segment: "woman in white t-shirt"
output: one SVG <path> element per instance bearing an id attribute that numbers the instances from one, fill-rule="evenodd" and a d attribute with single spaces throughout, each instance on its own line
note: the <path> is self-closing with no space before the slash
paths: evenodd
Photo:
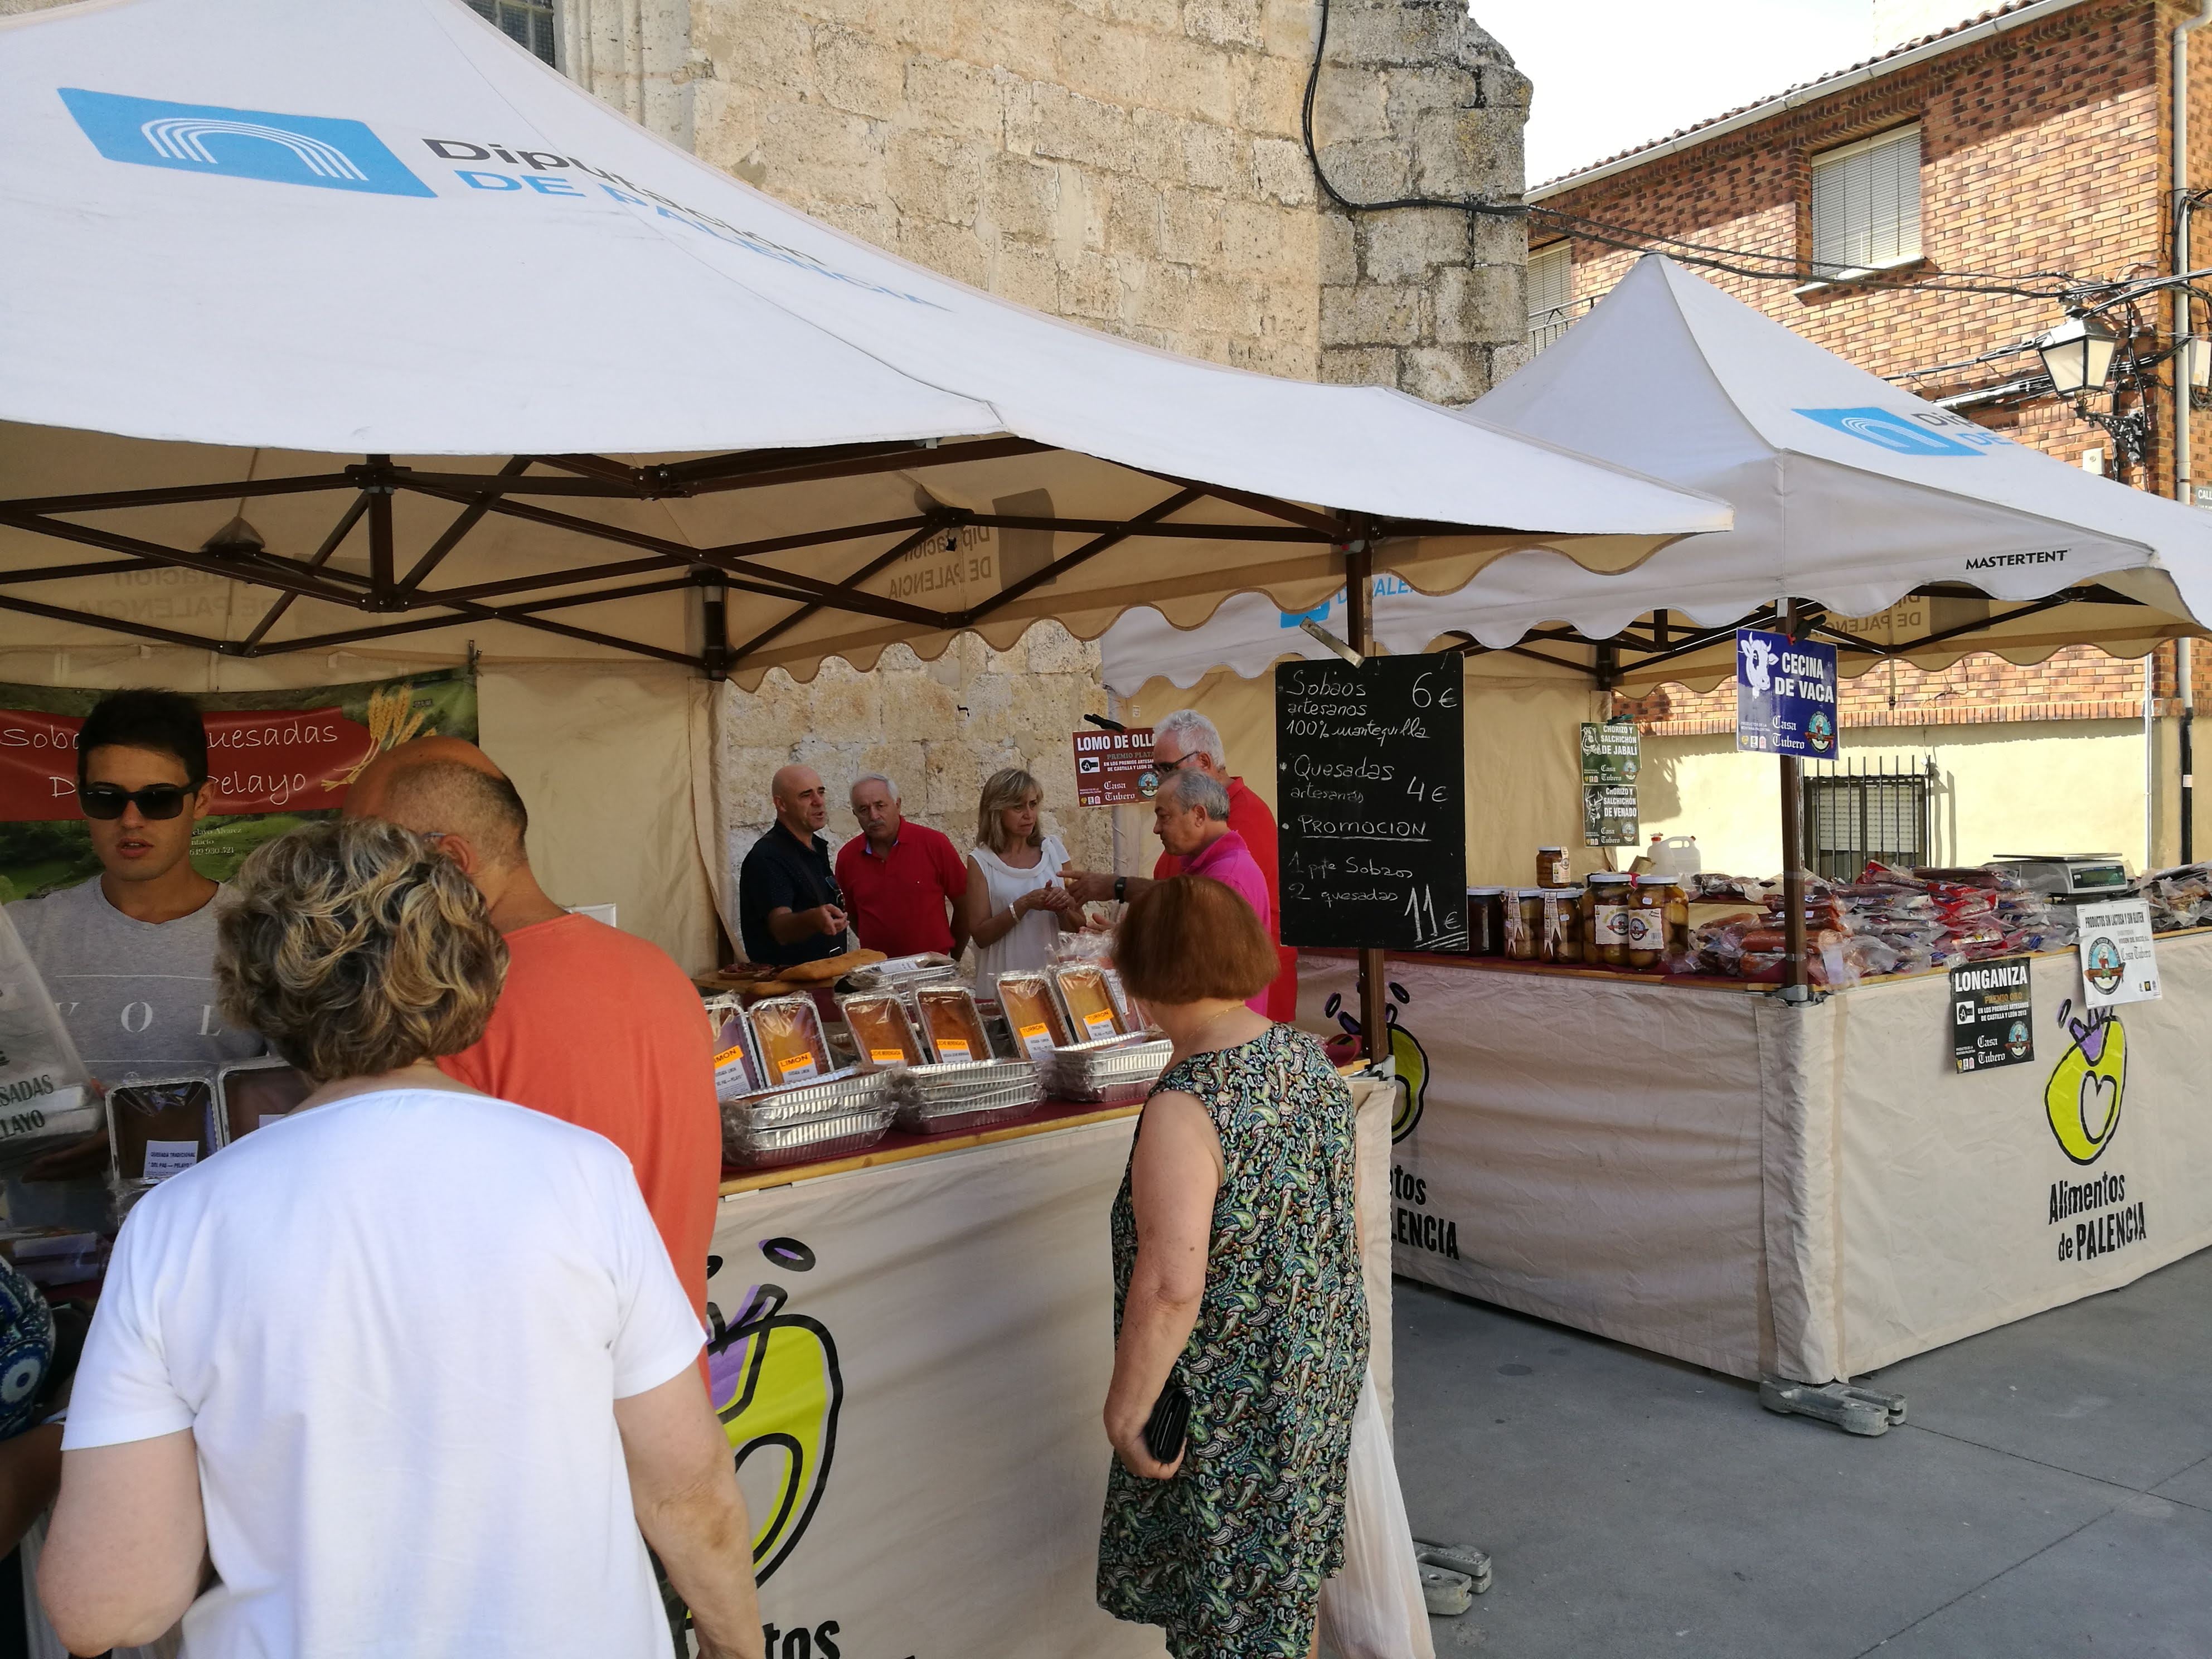
<path id="1" fill-rule="evenodd" d="M 969 879 L 964 902 L 975 954 L 975 975 L 978 986 L 994 985 L 1001 972 L 1045 967 L 1056 932 L 1078 927 L 1081 911 L 1056 878 L 1069 859 L 1059 839 L 1041 832 L 1042 787 L 1030 774 L 1017 767 L 994 773 L 984 783 L 978 803 L 978 844 L 968 859 Z"/>
<path id="2" fill-rule="evenodd" d="M 406 830 L 361 819 L 311 825 L 262 848 L 240 871 L 215 969 L 225 1016 L 261 1035 L 319 1085 L 300 1107 L 146 1193 L 123 1226 L 73 1389 L 60 1493 L 38 1571 L 54 1630 L 78 1654 L 155 1640 L 182 1614 L 186 1650 L 213 1655 L 666 1657 L 671 1638 L 647 1542 L 694 1613 L 701 1655 L 757 1659 L 763 1650 L 743 1498 L 696 1367 L 703 1334 L 621 1152 L 601 1136 L 448 1080 L 433 1062 L 478 1040 L 501 988 L 507 952 L 467 875 Z"/>

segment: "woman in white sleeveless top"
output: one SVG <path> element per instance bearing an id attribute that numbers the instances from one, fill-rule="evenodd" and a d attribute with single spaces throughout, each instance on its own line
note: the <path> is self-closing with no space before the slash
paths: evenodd
<path id="1" fill-rule="evenodd" d="M 995 773 L 982 785 L 978 811 L 978 844 L 968 860 L 969 880 L 965 899 L 970 937 L 975 947 L 975 978 L 979 989 L 992 988 L 1001 972 L 1045 967 L 1055 933 L 1079 926 L 1080 909 L 1055 878 L 1069 860 L 1058 837 L 1043 836 L 1039 823 L 1042 787 L 1030 774 L 1011 767 Z"/>

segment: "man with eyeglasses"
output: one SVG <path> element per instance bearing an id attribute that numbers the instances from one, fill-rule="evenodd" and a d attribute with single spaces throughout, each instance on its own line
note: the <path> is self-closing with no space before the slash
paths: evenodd
<path id="1" fill-rule="evenodd" d="M 112 1082 L 131 1069 L 216 1063 L 260 1055 L 266 1045 L 258 1034 L 231 1030 L 220 1019 L 213 975 L 222 888 L 192 867 L 189 854 L 193 829 L 212 805 L 206 734 L 199 710 L 188 696 L 163 690 L 128 690 L 105 696 L 91 710 L 80 732 L 76 760 L 78 799 L 102 874 L 71 888 L 7 906 L 9 913 L 90 1072 Z"/>
<path id="2" fill-rule="evenodd" d="M 1219 730 L 1211 720 L 1196 710 L 1181 709 L 1163 717 L 1154 727 L 1154 762 L 1163 777 L 1185 771 L 1211 778 L 1225 791 L 1228 805 L 1227 828 L 1240 838 L 1263 877 L 1270 901 L 1269 933 L 1276 945 L 1279 971 L 1266 993 L 1264 1013 L 1279 1023 L 1295 1020 L 1297 1003 L 1297 952 L 1280 945 L 1280 906 L 1277 821 L 1264 800 L 1230 772 Z M 1061 872 L 1061 884 L 1080 902 L 1130 899 L 1156 882 L 1184 872 L 1185 860 L 1171 851 L 1162 852 L 1151 878 L 1068 870 Z"/>

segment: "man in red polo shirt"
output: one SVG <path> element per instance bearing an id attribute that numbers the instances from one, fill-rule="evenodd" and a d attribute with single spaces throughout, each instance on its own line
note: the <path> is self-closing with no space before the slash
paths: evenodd
<path id="1" fill-rule="evenodd" d="M 881 774 L 867 774 L 851 785 L 850 804 L 861 833 L 839 848 L 835 873 L 861 945 L 896 957 L 933 951 L 957 957 L 968 943 L 963 897 L 967 887 L 966 863 L 947 836 L 934 830 L 903 820 L 896 785 Z"/>
<path id="2" fill-rule="evenodd" d="M 1225 788 L 1229 802 L 1228 828 L 1237 835 L 1265 878 L 1271 905 L 1270 936 L 1275 942 L 1280 971 L 1267 988 L 1265 1012 L 1269 1018 L 1284 1024 L 1295 1020 L 1297 1009 L 1297 952 L 1280 945 L 1280 903 L 1277 821 L 1264 800 L 1229 772 L 1220 733 L 1212 720 L 1194 709 L 1173 712 L 1160 720 L 1154 728 L 1154 759 L 1161 774 L 1186 769 L 1209 776 Z M 1146 878 L 1062 871 L 1061 882 L 1079 902 L 1133 897 L 1151 883 Z M 1150 880 L 1164 880 L 1185 872 L 1184 861 L 1171 853 L 1162 853 Z"/>

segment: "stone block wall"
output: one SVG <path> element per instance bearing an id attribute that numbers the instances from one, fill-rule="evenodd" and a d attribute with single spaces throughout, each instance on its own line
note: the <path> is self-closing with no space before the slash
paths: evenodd
<path id="1" fill-rule="evenodd" d="M 1319 221 L 1297 128 L 1313 12 L 1306 0 L 692 0 L 689 52 L 693 145 L 700 155 L 823 220 L 937 270 L 1045 311 L 1164 348 L 1268 372 L 1314 379 L 1319 362 Z"/>
<path id="2" fill-rule="evenodd" d="M 1339 194 L 1357 204 L 1418 198 L 1486 203 L 1517 201 L 1522 185 L 1522 143 L 1531 88 L 1501 46 L 1470 18 L 1460 0 L 1338 0 L 1332 11 L 1327 66 L 1316 90 L 1316 137 L 1322 168 Z M 1528 360 L 1524 234 L 1520 219 L 1424 208 L 1355 214 L 1325 201 L 1322 218 L 1321 304 L 1322 380 L 1390 386 L 1446 404 L 1469 402 Z"/>
<path id="3" fill-rule="evenodd" d="M 1033 628 L 1012 650 L 1000 653 L 970 635 L 934 663 L 925 663 L 902 646 L 886 651 L 876 670 L 864 674 L 832 658 L 812 681 L 799 684 L 777 669 L 751 694 L 726 683 L 719 690 L 715 712 L 717 830 L 731 880 L 745 852 L 774 820 L 769 783 L 776 769 L 796 760 L 816 768 L 830 788 L 831 813 L 826 836 L 836 845 L 856 832 L 846 800 L 851 781 L 862 774 L 878 771 L 897 781 L 907 816 L 946 833 L 963 852 L 975 844 L 978 793 L 983 780 L 1002 766 L 1022 766 L 1044 786 L 1047 830 L 1058 835 L 1080 867 L 1113 868 L 1115 848 L 1109 812 L 1077 807 L 1071 738 L 1086 713 L 1105 714 L 1108 698 L 1098 678 L 1097 651 L 1049 622 Z"/>

